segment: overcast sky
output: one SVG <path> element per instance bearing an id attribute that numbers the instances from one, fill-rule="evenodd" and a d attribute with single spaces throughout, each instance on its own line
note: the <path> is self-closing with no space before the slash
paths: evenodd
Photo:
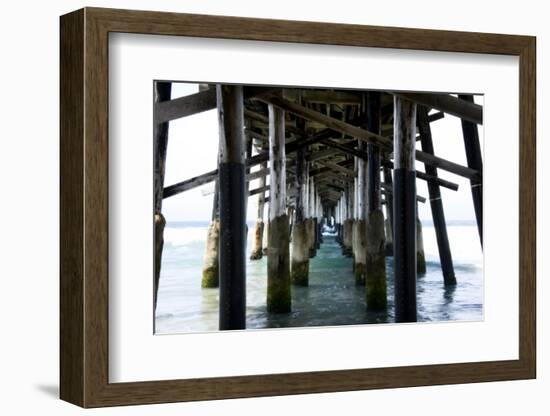
<path id="1" fill-rule="evenodd" d="M 165 182 L 165 186 L 193 177 L 217 168 L 218 131 L 216 109 L 170 122 Z M 210 221 L 213 199 L 213 183 L 211 183 L 163 200 L 163 213 L 168 221 Z M 460 119 L 447 114 L 443 119 L 431 123 L 435 155 L 466 166 L 466 160 Z M 448 221 L 459 220 L 475 221 L 475 219 L 469 183 L 467 179 L 438 169 L 439 177 L 460 184 L 457 192 L 445 188 L 441 188 L 446 218 Z M 198 84 L 172 83 L 172 98 L 188 95 L 198 91 Z M 251 196 L 248 202 L 248 221 L 254 221 L 257 207 L 257 196 Z M 419 215 L 422 220 L 431 220 L 431 211 L 428 203 L 419 204 Z M 418 179 L 417 184 L 417 194 L 428 198 L 426 182 Z M 483 152 L 483 127 L 479 126 L 480 138 Z M 417 170 L 424 171 L 424 166 L 417 161 Z M 477 96 L 475 102 L 482 104 L 482 96 Z M 257 180 L 251 183 L 251 189 L 257 188 Z M 420 142 L 417 145 L 420 150 Z"/>

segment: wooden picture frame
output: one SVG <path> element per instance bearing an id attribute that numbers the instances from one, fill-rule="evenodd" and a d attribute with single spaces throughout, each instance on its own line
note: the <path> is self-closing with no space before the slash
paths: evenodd
<path id="1" fill-rule="evenodd" d="M 92 8 L 84 8 L 61 17 L 61 101 L 60 235 L 60 395 L 62 399 L 83 407 L 92 407 L 342 391 L 536 378 L 536 257 L 536 157 L 535 140 L 536 118 L 536 41 L 534 37 L 522 36 L 321 23 Z M 321 44 L 510 55 L 519 57 L 519 150 L 520 170 L 519 193 L 519 360 L 514 360 L 362 369 L 126 383 L 109 383 L 108 374 L 108 59 L 108 36 L 112 32 Z"/>

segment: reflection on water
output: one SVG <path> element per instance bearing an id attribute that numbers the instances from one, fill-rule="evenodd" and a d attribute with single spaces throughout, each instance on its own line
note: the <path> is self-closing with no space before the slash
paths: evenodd
<path id="1" fill-rule="evenodd" d="M 247 328 L 269 328 L 323 326 L 394 322 L 393 261 L 391 257 L 387 257 L 388 310 L 381 312 L 366 311 L 364 300 L 364 287 L 356 287 L 352 271 L 352 259 L 341 255 L 341 249 L 332 236 L 326 236 L 315 258 L 310 259 L 310 287 L 292 287 L 292 314 L 268 314 L 265 307 L 266 287 L 266 258 L 247 262 Z M 198 240 L 187 241 L 183 244 L 171 242 L 169 234 L 163 255 L 161 280 L 159 290 L 156 324 L 157 333 L 172 333 L 213 331 L 218 329 L 218 289 L 200 289 L 200 278 L 204 241 Z M 445 288 L 437 257 L 430 254 L 429 239 L 426 247 L 427 273 L 417 279 L 418 321 L 483 320 L 482 299 L 482 270 L 480 266 L 455 261 L 455 271 L 458 283 L 456 287 Z"/>

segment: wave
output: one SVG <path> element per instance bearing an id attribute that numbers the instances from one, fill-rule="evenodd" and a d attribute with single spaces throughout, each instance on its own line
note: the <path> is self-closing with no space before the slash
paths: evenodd
<path id="1" fill-rule="evenodd" d="M 185 246 L 197 242 L 204 242 L 206 239 L 207 231 L 207 227 L 171 227 L 168 225 L 164 231 L 164 238 L 165 244 L 170 244 L 176 247 Z"/>

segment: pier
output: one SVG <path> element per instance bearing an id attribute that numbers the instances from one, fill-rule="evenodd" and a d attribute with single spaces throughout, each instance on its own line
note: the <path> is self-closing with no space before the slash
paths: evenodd
<path id="1" fill-rule="evenodd" d="M 246 329 L 247 261 L 266 259 L 266 311 L 271 314 L 289 314 L 293 312 L 293 290 L 308 291 L 312 258 L 323 252 L 323 231 L 332 235 L 327 240 L 331 246 L 339 244 L 342 257 L 350 258 L 355 288 L 363 293 L 365 310 L 383 314 L 388 306 L 388 263 L 392 268 L 395 322 L 417 322 L 417 281 L 427 270 L 423 239 L 423 225 L 418 216 L 418 204 L 429 204 L 437 242 L 443 288 L 453 288 L 457 282 L 440 188 L 457 191 L 459 184 L 440 177 L 439 170 L 468 179 L 481 246 L 482 242 L 482 159 L 478 129 L 483 121 L 483 108 L 469 95 L 406 93 L 399 92 L 267 87 L 215 84 L 201 84 L 198 93 L 171 99 L 171 82 L 154 82 L 154 228 L 155 232 L 154 303 L 156 308 L 166 221 L 162 213 L 162 200 L 208 184 L 214 188 L 211 221 L 207 232 L 202 274 L 196 280 L 203 289 L 219 288 L 219 330 Z M 164 181 L 170 121 L 216 109 L 219 137 L 217 169 L 168 185 Z M 444 117 L 460 118 L 467 166 L 437 155 L 437 138 L 433 138 L 430 124 Z M 258 198 L 251 248 L 247 253 L 247 198 Z M 417 181 L 426 182 L 428 191 L 426 195 L 417 194 Z"/>

